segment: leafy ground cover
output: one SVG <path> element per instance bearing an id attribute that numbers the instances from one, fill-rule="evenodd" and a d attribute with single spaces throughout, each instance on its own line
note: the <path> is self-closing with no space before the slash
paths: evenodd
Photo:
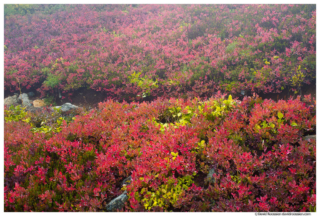
<path id="1" fill-rule="evenodd" d="M 60 103 L 78 92 L 81 99 L 95 102 L 110 98 L 91 111 L 78 110 L 71 114 L 62 116 L 60 110 L 44 109 L 35 113 L 30 113 L 20 106 L 5 107 L 4 140 L 4 211 L 106 211 L 105 205 L 126 190 L 128 198 L 122 211 L 195 211 L 236 212 L 275 211 L 279 212 L 316 211 L 316 140 L 303 138 L 307 135 L 315 134 L 316 120 L 316 102 L 310 95 L 282 100 L 261 99 L 254 93 L 282 93 L 290 91 L 294 94 L 301 95 L 304 86 L 315 82 L 316 56 L 316 5 L 5 5 L 4 87 L 6 92 L 24 92 L 28 89 L 36 90 L 49 104 L 61 95 Z M 121 182 L 130 176 L 133 181 L 122 188 Z M 234 100 L 231 95 L 240 96 L 244 99 Z"/>
<path id="2" fill-rule="evenodd" d="M 107 92 L 110 98 L 129 101 L 142 100 L 147 97 L 199 97 L 210 96 L 219 90 L 235 94 L 242 91 L 261 92 L 279 92 L 288 87 L 294 92 L 301 92 L 301 85 L 315 80 L 316 9 L 315 5 L 59 5 L 7 5 L 5 9 L 5 87 L 7 91 L 35 88 L 44 96 L 48 94 L 58 95 L 60 91 L 63 97 L 67 97 L 81 87 Z"/>
<path id="3" fill-rule="evenodd" d="M 116 102 L 112 100 L 99 104 L 99 108 L 81 113 L 73 119 L 61 119 L 56 111 L 44 111 L 40 114 L 29 114 L 19 107 L 5 107 L 4 156 L 4 194 L 5 211 L 103 211 L 105 204 L 127 189 L 129 198 L 123 211 L 282 211 L 316 211 L 316 140 L 302 140 L 303 135 L 315 133 L 316 119 L 316 102 L 309 97 L 276 101 L 255 97 L 246 97 L 240 102 L 224 95 L 218 95 L 205 101 L 198 98 L 186 100 L 172 98 L 140 103 Z M 132 183 L 121 189 L 120 181 L 131 175 Z M 215 169 L 210 182 L 204 179 L 211 169 Z"/>

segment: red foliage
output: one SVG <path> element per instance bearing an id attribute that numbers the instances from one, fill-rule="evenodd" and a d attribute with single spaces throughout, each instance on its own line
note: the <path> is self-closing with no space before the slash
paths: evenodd
<path id="1" fill-rule="evenodd" d="M 283 88 L 292 84 L 290 80 L 300 64 L 305 76 L 301 81 L 307 83 L 315 78 L 315 6 L 295 5 L 289 8 L 282 5 L 142 5 L 136 7 L 125 5 L 115 5 L 100 11 L 99 6 L 80 5 L 75 7 L 67 6 L 65 11 L 58 11 L 52 14 L 37 13 L 27 17 L 14 15 L 5 18 L 5 78 L 5 89 L 15 91 L 21 88 L 39 87 L 42 96 L 54 89 L 60 89 L 67 93 L 83 87 L 108 92 L 110 96 L 119 100 L 142 100 L 143 93 L 153 97 L 210 96 L 219 89 L 232 93 L 238 93 L 242 90 L 257 92 L 280 92 Z M 135 72 L 141 72 L 140 78 L 158 82 L 158 87 L 143 86 L 131 82 L 129 76 Z M 50 79 L 50 74 L 56 77 L 54 84 L 49 85 L 42 81 Z"/>
<path id="2" fill-rule="evenodd" d="M 194 175 L 194 182 L 171 208 L 175 211 L 310 211 L 315 208 L 316 176 L 316 140 L 301 140 L 305 132 L 313 130 L 315 125 L 315 117 L 312 113 L 310 102 L 304 103 L 298 99 L 278 102 L 245 97 L 243 101 L 234 105 L 230 112 L 217 119 L 209 119 L 198 111 L 199 100 L 159 100 L 149 103 L 121 103 L 110 101 L 100 104 L 98 109 L 92 111 L 86 115 L 77 116 L 74 122 L 62 125 L 62 131 L 47 139 L 41 134 L 31 132 L 29 126 L 23 122 L 5 122 L 5 191 L 5 211 L 101 211 L 105 203 L 122 193 L 120 182 L 131 174 L 132 182 L 127 188 L 129 199 L 124 210 L 145 211 L 143 203 L 136 199 L 135 193 L 141 193 L 143 188 L 150 191 L 156 190 L 162 185 L 186 175 Z M 181 107 L 182 113 L 187 114 L 190 108 L 195 110 L 190 124 L 182 126 L 169 126 L 162 130 L 151 119 L 162 120 L 171 107 Z M 212 167 L 216 170 L 213 176 L 215 182 L 208 185 L 204 184 L 204 177 Z M 273 123 L 275 127 L 261 125 L 264 120 L 268 124 Z M 278 120 L 278 111 L 283 114 L 282 122 Z M 261 130 L 254 130 L 255 124 L 260 124 Z M 202 140 L 206 140 L 202 147 L 197 144 Z M 154 210 L 160 211 L 165 210 L 157 206 Z M 176 158 L 172 159 L 172 152 L 177 154 Z M 205 107 L 206 112 L 211 112 L 209 107 Z M 297 126 L 290 126 L 294 120 Z"/>

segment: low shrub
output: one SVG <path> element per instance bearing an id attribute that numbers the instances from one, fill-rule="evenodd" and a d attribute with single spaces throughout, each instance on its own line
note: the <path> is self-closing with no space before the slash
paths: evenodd
<path id="1" fill-rule="evenodd" d="M 197 98 L 191 100 L 173 99 L 159 100 L 149 103 L 120 103 L 111 100 L 100 104 L 98 109 L 77 115 L 73 121 L 67 122 L 58 117 L 52 119 L 52 132 L 49 136 L 41 131 L 34 131 L 31 122 L 35 121 L 29 113 L 21 115 L 24 111 L 19 108 L 11 108 L 5 112 L 6 117 L 4 137 L 4 184 L 4 211 L 104 211 L 104 204 L 122 193 L 126 190 L 129 198 L 122 210 L 127 211 L 255 211 L 314 211 L 316 207 L 316 140 L 302 140 L 303 135 L 315 132 L 315 103 L 311 101 L 311 97 L 305 97 L 303 102 L 299 99 L 283 101 L 262 100 L 257 97 L 246 97 L 241 101 L 220 96 L 203 102 Z M 122 188 L 120 182 L 131 174 L 132 183 Z M 214 181 L 207 181 L 207 173 L 215 173 L 208 177 Z"/>
<path id="2" fill-rule="evenodd" d="M 5 5 L 4 56 L 4 89 L 13 92 L 22 89 L 37 88 L 42 96 L 59 89 L 65 93 L 71 93 L 80 88 L 86 88 L 108 93 L 110 97 L 118 100 L 139 101 L 159 97 L 208 97 L 220 90 L 233 94 L 238 94 L 245 90 L 257 93 L 278 93 L 286 89 L 301 94 L 301 86 L 315 80 L 316 58 L 316 5 L 298 5 L 230 5 L 206 5 L 140 5 L 136 6 L 130 5 Z"/>

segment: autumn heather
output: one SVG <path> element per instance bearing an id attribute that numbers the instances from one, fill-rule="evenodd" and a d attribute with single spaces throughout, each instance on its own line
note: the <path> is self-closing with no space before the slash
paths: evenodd
<path id="1" fill-rule="evenodd" d="M 32 97 L 43 98 L 49 104 L 69 98 L 75 93 L 87 91 L 106 96 L 96 108 L 86 110 L 78 104 L 68 113 L 58 108 L 44 107 L 29 111 L 25 106 L 4 106 L 4 212 L 38 211 L 53 212 L 116 211 L 105 206 L 121 195 L 125 203 L 117 210 L 140 212 L 161 211 L 190 212 L 316 212 L 316 140 L 307 136 L 316 134 L 316 101 L 313 96 L 302 91 L 303 86 L 315 83 L 316 77 L 316 9 L 315 5 L 5 5 L 4 52 L 4 85 L 6 94 L 23 93 L 27 97 L 27 91 L 32 90 Z M 269 93 L 284 93 L 292 96 L 275 101 L 265 96 Z M 124 179 L 130 179 L 130 183 L 123 185 Z M 263 99 L 257 95 L 265 94 Z"/>
<path id="2" fill-rule="evenodd" d="M 51 13 L 36 11 L 28 16 L 8 15 L 5 19 L 5 90 L 17 91 L 19 88 L 36 88 L 43 94 L 53 94 L 55 89 L 60 89 L 64 97 L 76 90 L 84 87 L 106 92 L 113 98 L 129 101 L 142 100 L 146 97 L 210 96 L 218 90 L 237 94 L 242 90 L 254 92 L 281 92 L 285 87 L 297 93 L 302 83 L 309 83 L 315 79 L 315 56 L 316 30 L 315 26 L 316 14 L 315 5 L 138 5 L 134 6 L 124 5 L 103 6 L 95 5 L 70 5 Z M 138 78 L 141 82 L 132 82 L 130 76 L 135 73 L 140 73 Z"/>

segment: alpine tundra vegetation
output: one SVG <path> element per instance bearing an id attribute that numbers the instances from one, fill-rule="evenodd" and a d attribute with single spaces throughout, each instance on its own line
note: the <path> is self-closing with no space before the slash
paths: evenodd
<path id="1" fill-rule="evenodd" d="M 316 68 L 316 5 L 253 5 L 27 5 L 7 4 L 4 11 L 4 121 L 4 208 L 5 212 L 56 211 L 79 212 L 89 211 L 180 212 L 316 212 L 316 102 L 315 98 Z"/>

